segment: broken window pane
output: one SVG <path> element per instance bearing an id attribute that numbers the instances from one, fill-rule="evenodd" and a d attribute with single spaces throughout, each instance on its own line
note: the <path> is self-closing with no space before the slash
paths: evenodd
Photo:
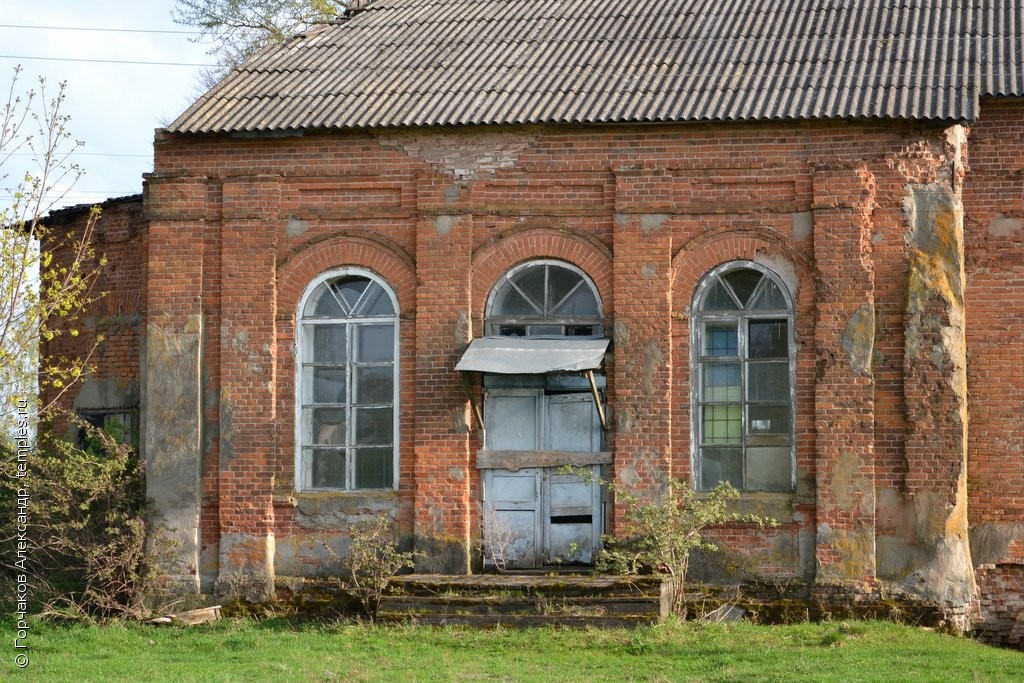
<path id="1" fill-rule="evenodd" d="M 330 409 L 312 409 L 311 414 L 311 443 L 319 445 L 345 445 L 347 441 L 346 418 L 346 410 L 342 408 L 334 408 Z"/>
<path id="2" fill-rule="evenodd" d="M 748 408 L 748 435 L 790 435 L 791 427 L 789 405 L 755 404 L 750 404 Z"/>

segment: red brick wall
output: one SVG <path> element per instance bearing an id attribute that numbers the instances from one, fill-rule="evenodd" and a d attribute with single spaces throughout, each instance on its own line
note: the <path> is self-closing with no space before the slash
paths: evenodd
<path id="1" fill-rule="evenodd" d="M 748 259 L 767 264 L 795 286 L 797 355 L 796 458 L 798 486 L 794 494 L 746 497 L 782 516 L 780 529 L 758 533 L 763 542 L 747 543 L 750 531 L 720 536 L 764 555 L 766 572 L 811 579 L 816 561 L 826 561 L 851 580 L 875 573 L 875 557 L 815 546 L 822 523 L 833 529 L 873 530 L 875 486 L 904 495 L 912 470 L 905 457 L 903 318 L 907 257 L 904 201 L 908 184 L 952 180 L 941 126 L 819 123 L 807 124 L 602 127 L 532 127 L 440 131 L 318 134 L 272 139 L 167 136 L 157 141 L 151 205 L 180 205 L 181 216 L 202 224 L 202 283 L 181 281 L 182 305 L 198 296 L 206 323 L 204 356 L 207 430 L 222 435 L 205 446 L 202 536 L 209 545 L 226 526 L 225 500 L 246 501 L 274 531 L 283 574 L 308 570 L 297 538 L 314 533 L 344 537 L 348 516 L 382 505 L 396 509 L 402 533 L 429 534 L 463 548 L 479 532 L 474 505 L 479 496 L 475 431 L 454 365 L 469 338 L 481 335 L 488 289 L 500 274 L 523 260 L 540 257 L 565 259 L 586 271 L 599 288 L 615 345 L 608 373 L 616 475 L 641 489 L 658 490 L 670 474 L 688 477 L 691 463 L 688 310 L 695 285 L 707 270 L 731 260 Z M 343 264 L 378 271 L 394 287 L 402 306 L 401 470 L 398 494 L 368 499 L 337 494 L 294 495 L 294 314 L 300 292 L 316 274 Z M 841 343 L 849 317 L 862 305 L 874 306 L 876 318 L 871 377 L 856 379 Z M 852 443 L 860 462 L 843 486 L 866 486 L 860 496 L 821 489 L 821 427 L 831 428 L 829 473 Z M 224 469 L 224 394 L 229 381 L 247 397 L 232 410 L 232 439 L 246 433 L 252 469 Z M 227 332 L 241 327 L 254 315 L 252 334 L 270 350 L 256 354 L 261 384 L 248 385 L 245 355 L 229 347 Z M 199 246 L 183 239 L 150 259 L 195 260 Z M 817 380 L 830 371 L 835 391 L 823 391 Z M 832 253 L 826 236 L 848 251 Z"/>

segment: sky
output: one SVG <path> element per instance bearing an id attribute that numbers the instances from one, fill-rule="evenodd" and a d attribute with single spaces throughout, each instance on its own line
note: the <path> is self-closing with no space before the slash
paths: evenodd
<path id="1" fill-rule="evenodd" d="M 59 206 L 99 202 L 107 198 L 141 193 L 143 173 L 151 171 L 154 130 L 172 121 L 201 94 L 198 77 L 202 64 L 213 64 L 213 58 L 206 53 L 210 45 L 190 42 L 192 29 L 174 23 L 171 18 L 174 0 L 147 0 L 132 2 L 121 0 L 47 0 L 0 0 L 0 108 L 6 101 L 16 65 L 23 67 L 15 92 L 38 89 L 38 77 L 45 77 L 47 94 L 55 95 L 58 82 L 66 81 L 65 113 L 71 117 L 68 127 L 73 138 L 85 142 L 71 157 L 86 171 Z M 9 205 L 11 180 L 21 175 L 32 159 L 19 156 L 10 158 L 0 173 L 0 205 Z M 127 64 L 110 62 L 160 62 L 165 64 Z M 118 29 L 101 31 L 80 29 Z"/>

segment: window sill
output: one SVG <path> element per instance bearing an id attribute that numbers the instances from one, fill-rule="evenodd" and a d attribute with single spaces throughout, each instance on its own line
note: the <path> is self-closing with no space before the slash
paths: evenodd
<path id="1" fill-rule="evenodd" d="M 792 492 L 741 492 L 739 497 L 729 501 L 728 506 L 731 512 L 743 515 L 754 515 L 774 519 L 780 523 L 784 523 L 792 519 L 794 505 L 796 498 L 796 494 Z M 696 494 L 699 499 L 706 499 L 711 493 L 703 491 Z"/>
<path id="2" fill-rule="evenodd" d="M 307 514 L 312 514 L 363 509 L 373 511 L 390 509 L 398 499 L 397 491 L 389 490 L 353 490 L 309 491 L 278 493 L 273 496 L 273 507 L 286 507 L 295 508 Z"/>
<path id="3" fill-rule="evenodd" d="M 607 465 L 612 463 L 612 453 L 607 451 L 599 452 L 521 450 L 478 450 L 476 469 L 503 469 L 511 471 L 516 471 L 523 468 L 572 466 L 577 467 L 592 465 Z"/>

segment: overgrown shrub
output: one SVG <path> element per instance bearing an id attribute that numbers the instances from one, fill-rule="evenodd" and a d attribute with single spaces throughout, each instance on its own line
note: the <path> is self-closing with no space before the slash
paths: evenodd
<path id="1" fill-rule="evenodd" d="M 20 478 L 11 476 L 10 461 L 5 461 L 7 476 L 0 477 L 2 516 L 3 561 L 6 572 L 27 574 L 45 618 L 81 620 L 144 616 L 143 598 L 155 577 L 155 558 L 147 550 L 147 505 L 142 465 L 128 435 L 108 433 L 70 417 L 70 421 L 85 432 L 84 445 L 80 447 L 43 432 L 27 461 L 27 469 Z M 25 515 L 19 519 L 17 505 L 19 490 L 24 493 Z M 17 553 L 18 541 L 26 544 L 22 556 Z"/>
<path id="2" fill-rule="evenodd" d="M 392 521 L 387 515 L 381 514 L 370 521 L 358 524 L 353 527 L 348 554 L 341 562 L 349 574 L 345 585 L 359 600 L 364 612 L 371 621 L 375 618 L 392 577 L 402 570 L 412 568 L 418 553 L 414 551 L 400 551 L 393 538 Z"/>
<path id="3" fill-rule="evenodd" d="M 596 555 L 596 569 L 601 572 L 624 575 L 651 573 L 669 574 L 673 590 L 672 613 L 686 618 L 685 581 L 690 553 L 696 549 L 717 549 L 716 544 L 704 538 L 704 531 L 709 527 L 732 522 L 754 523 L 760 526 L 775 526 L 774 520 L 752 515 L 742 515 L 729 510 L 729 501 L 738 497 L 740 493 L 725 481 L 707 494 L 696 494 L 686 481 L 671 478 L 667 495 L 650 498 L 640 498 L 633 492 L 621 486 L 609 484 L 619 501 L 625 504 L 625 534 L 620 537 L 605 537 L 605 548 Z"/>

